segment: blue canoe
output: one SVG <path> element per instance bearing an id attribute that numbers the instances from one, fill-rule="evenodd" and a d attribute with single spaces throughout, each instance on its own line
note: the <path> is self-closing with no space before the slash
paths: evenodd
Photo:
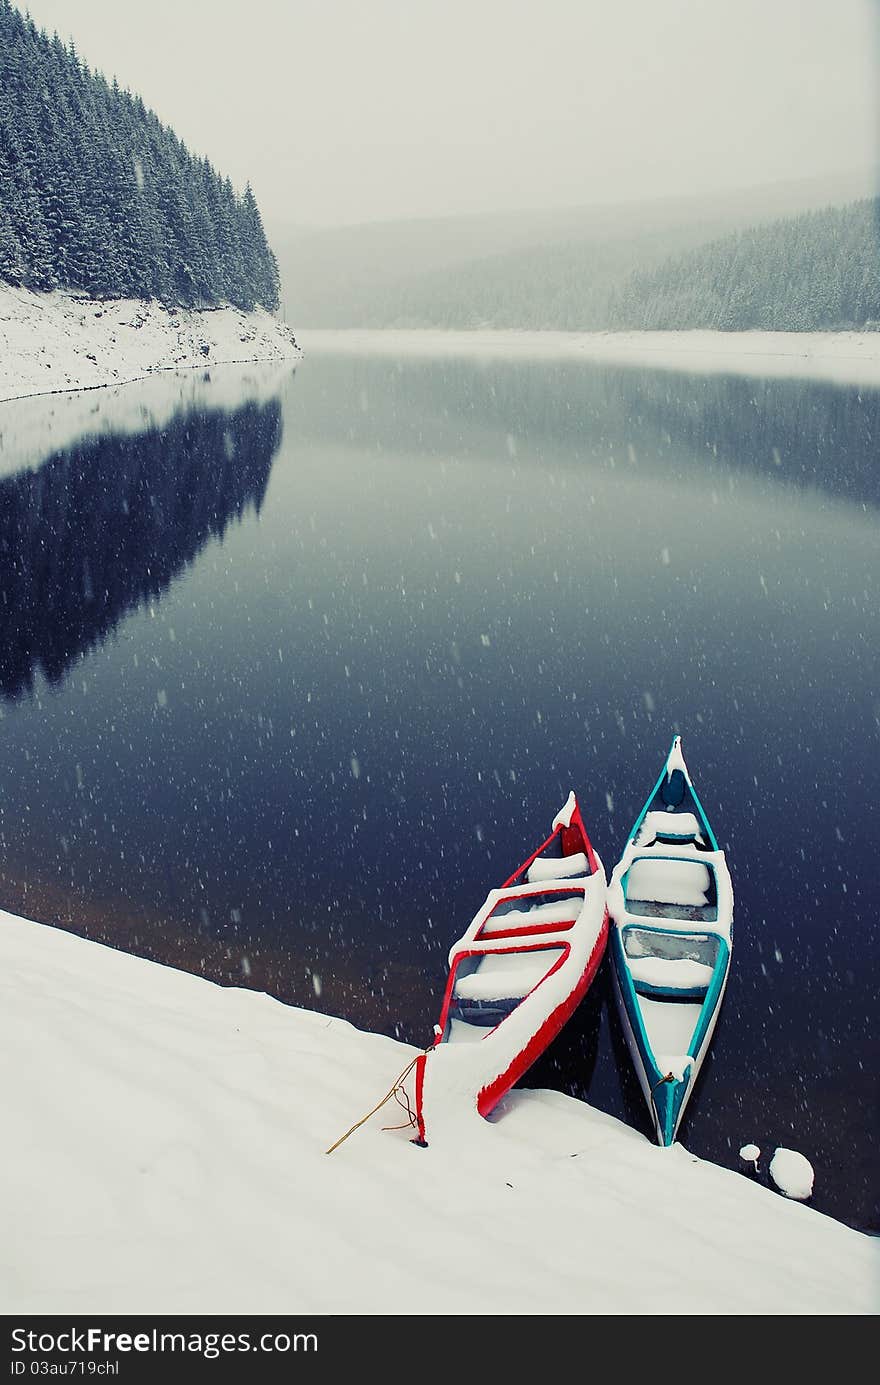
<path id="1" fill-rule="evenodd" d="M 615 995 L 624 1033 L 660 1145 L 672 1146 L 712 1038 L 730 971 L 733 891 L 728 867 L 692 783 L 681 749 L 681 738 L 676 736 L 662 771 L 633 828 L 625 850 L 610 879 L 608 897 L 610 925 L 609 950 Z"/>

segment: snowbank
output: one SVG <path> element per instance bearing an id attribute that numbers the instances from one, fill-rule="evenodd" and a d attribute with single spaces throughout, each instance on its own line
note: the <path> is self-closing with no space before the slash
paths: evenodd
<path id="1" fill-rule="evenodd" d="M 6 1314 L 578 1314 L 856 1315 L 880 1310 L 880 1242 L 734 1172 L 694 1158 L 680 1145 L 660 1149 L 635 1130 L 579 1101 L 551 1091 L 514 1091 L 501 1103 L 496 1121 L 464 1120 L 456 1143 L 423 1149 L 411 1143 L 412 1130 L 388 1130 L 406 1117 L 390 1102 L 328 1155 L 327 1150 L 381 1099 L 416 1053 L 412 1048 L 332 1017 L 283 1005 L 262 993 L 229 988 L 0 912 L 0 1052 L 3 1056 L 4 1174 L 1 1184 L 0 1301 Z"/>
<path id="2" fill-rule="evenodd" d="M 154 300 L 93 300 L 62 291 L 42 294 L 0 283 L 0 401 L 63 390 L 85 389 L 134 380 L 156 371 L 234 362 L 296 360 L 302 356 L 290 327 L 262 308 L 248 314 L 234 307 L 205 310 L 167 308 Z"/>
<path id="3" fill-rule="evenodd" d="M 301 329 L 298 336 L 305 350 L 313 352 L 366 352 L 387 354 L 602 361 L 619 365 L 646 366 L 698 373 L 732 373 L 761 376 L 814 378 L 854 384 L 880 385 L 880 332 L 830 332 L 826 333 L 681 331 L 609 332 L 584 333 L 552 331 L 401 329 Z"/>

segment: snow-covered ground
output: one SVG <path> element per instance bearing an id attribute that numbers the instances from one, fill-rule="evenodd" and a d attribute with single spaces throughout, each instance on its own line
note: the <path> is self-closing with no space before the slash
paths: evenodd
<path id="1" fill-rule="evenodd" d="M 0 401 L 128 382 L 161 371 L 236 362 L 299 361 L 305 351 L 570 360 L 592 360 L 677 370 L 825 379 L 855 384 L 880 385 L 880 332 L 716 332 L 710 331 L 578 332 L 477 329 L 466 331 L 431 329 L 298 329 L 296 337 L 289 325 L 262 309 L 249 313 L 230 307 L 210 310 L 170 309 L 154 301 L 128 300 L 92 301 L 63 291 L 41 294 L 0 283 Z"/>
<path id="2" fill-rule="evenodd" d="M 491 330 L 451 331 L 428 329 L 301 329 L 296 337 L 305 352 L 332 352 L 383 353 L 404 356 L 413 354 L 459 356 L 601 361 L 622 365 L 645 366 L 683 371 L 732 373 L 778 377 L 804 377 L 856 384 L 880 385 L 880 332 L 829 332 L 825 333 L 680 331 L 612 332 L 582 332 Z"/>
<path id="3" fill-rule="evenodd" d="M 299 360 L 302 354 L 290 326 L 261 308 L 249 313 L 230 307 L 207 310 L 168 308 L 153 300 L 92 300 L 61 291 L 40 294 L 0 282 L 0 401 L 57 391 L 85 389 L 139 379 L 156 371 L 237 362 Z"/>
<path id="4" fill-rule="evenodd" d="M 746 1177 L 694 1157 L 679 1143 L 665 1150 L 605 1113 L 557 1092 L 514 1090 L 489 1122 L 465 1113 L 452 1137 L 421 1149 L 412 1143 L 401 1108 L 389 1101 L 328 1154 L 328 1150 L 388 1093 L 417 1050 L 324 1014 L 289 1007 L 259 992 L 229 988 L 0 912 L 0 1044 L 4 1124 L 0 1301 L 4 1314 L 57 1314 L 662 1315 L 869 1315 L 880 1311 L 880 1242 Z"/>

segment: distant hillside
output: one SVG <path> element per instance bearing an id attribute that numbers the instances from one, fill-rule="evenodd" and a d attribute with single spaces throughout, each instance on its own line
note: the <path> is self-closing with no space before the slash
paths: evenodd
<path id="1" fill-rule="evenodd" d="M 609 326 L 623 329 L 675 329 L 708 328 L 723 330 L 758 329 L 800 331 L 880 327 L 880 198 L 813 212 L 739 232 L 664 262 L 651 272 L 632 274 L 621 290 L 613 295 L 609 310 Z"/>
<path id="2" fill-rule="evenodd" d="M 230 303 L 249 311 L 257 305 L 274 311 L 279 305 L 279 272 L 250 186 L 241 197 L 207 160 L 195 157 L 140 99 L 88 69 L 73 49 L 41 32 L 7 0 L 0 0 L 0 279 L 38 290 L 70 287 L 95 297 L 139 297 L 193 307 Z"/>
<path id="3" fill-rule="evenodd" d="M 284 285 L 284 307 L 289 318 L 312 327 L 506 327 L 598 330 L 609 326 L 612 301 L 633 273 L 654 270 L 665 260 L 747 227 L 870 195 L 877 189 L 872 171 L 766 185 L 727 193 L 638 203 L 608 204 L 312 229 L 275 226 L 272 231 Z"/>

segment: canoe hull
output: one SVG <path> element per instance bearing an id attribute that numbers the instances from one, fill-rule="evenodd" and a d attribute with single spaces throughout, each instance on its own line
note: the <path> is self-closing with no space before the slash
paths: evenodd
<path id="1" fill-rule="evenodd" d="M 612 925 L 609 946 L 612 982 L 616 1006 L 627 1047 L 652 1120 L 657 1143 L 666 1147 L 674 1143 L 688 1104 L 712 1041 L 727 983 L 727 966 L 718 988 L 716 1000 L 706 1017 L 702 1040 L 696 1044 L 690 1065 L 682 1078 L 669 1081 L 668 1074 L 660 1071 L 651 1043 L 646 1034 L 642 1010 L 637 993 L 630 980 L 624 963 L 616 954 L 620 946 L 619 931 Z"/>
<path id="2" fill-rule="evenodd" d="M 616 1005 L 627 1046 L 648 1108 L 658 1144 L 668 1146 L 674 1143 L 712 1041 L 728 981 L 732 948 L 733 889 L 728 868 L 692 784 L 676 736 L 665 765 L 634 826 L 623 855 L 612 873 L 608 891 L 610 925 L 609 953 Z"/>
<path id="3" fill-rule="evenodd" d="M 586 834 L 574 795 L 570 796 L 546 840 L 500 888 L 491 891 L 461 939 L 450 950 L 449 969 L 434 1045 L 417 1061 L 415 1097 L 419 1142 L 433 1142 L 461 1120 L 489 1116 L 504 1096 L 546 1050 L 577 1009 L 593 981 L 605 951 L 609 931 L 606 873 Z"/>

